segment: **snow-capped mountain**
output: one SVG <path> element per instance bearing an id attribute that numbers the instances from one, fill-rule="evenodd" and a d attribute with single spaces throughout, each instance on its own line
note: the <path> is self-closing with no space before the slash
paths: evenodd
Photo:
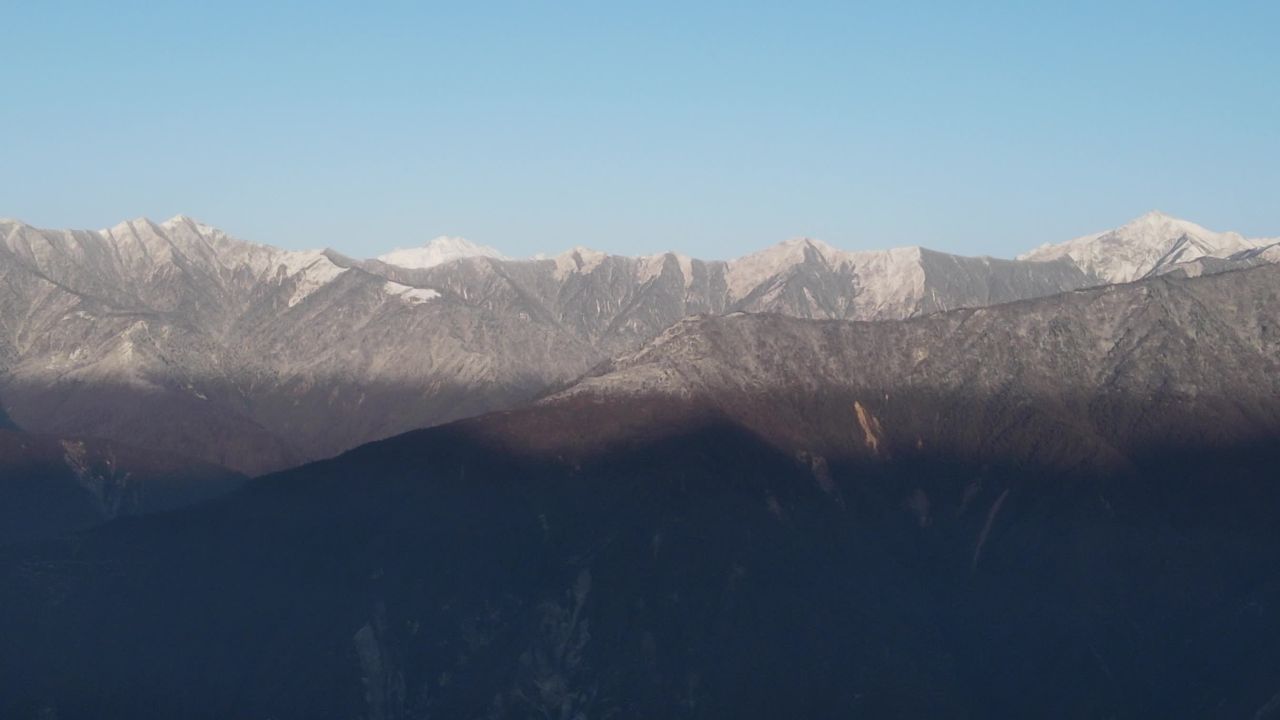
<path id="1" fill-rule="evenodd" d="M 1088 235 L 1062 243 L 1045 245 L 1020 256 L 1021 260 L 1043 261 L 1068 258 L 1086 272 L 1105 282 L 1126 282 L 1171 271 L 1178 266 L 1205 258 L 1228 259 L 1275 243 L 1276 239 L 1250 239 L 1234 232 L 1214 232 L 1194 223 L 1152 211 L 1118 228 Z"/>
<path id="2" fill-rule="evenodd" d="M 406 268 L 417 269 L 429 268 L 462 258 L 473 257 L 487 257 L 499 259 L 506 259 L 499 251 L 491 247 L 477 244 L 460 237 L 438 236 L 423 246 L 410 248 L 398 248 L 375 258 L 380 261 Z"/>
<path id="3" fill-rule="evenodd" d="M 633 351 L 687 315 L 765 312 L 819 319 L 892 320 L 1061 293 L 1160 267 L 1196 274 L 1267 261 L 1276 253 L 1252 245 L 1248 261 L 1202 254 L 1235 252 L 1248 243 L 1152 216 L 1064 250 L 1040 249 L 1028 260 L 961 257 L 918 248 L 849 252 L 813 239 L 794 239 L 732 261 L 705 261 L 674 253 L 629 258 L 579 247 L 550 258 L 509 261 L 468 243 L 436 240 L 420 252 L 359 261 L 329 250 L 289 251 L 243 241 L 183 215 L 159 224 L 142 218 L 99 231 L 42 230 L 12 220 L 0 223 L 0 400 L 22 428 L 62 436 L 96 437 L 162 448 L 251 473 L 283 467 L 404 431 L 519 404 L 573 379 L 603 360 Z M 1161 264 L 1143 258 L 1180 239 L 1201 254 L 1195 266 L 1185 252 Z M 1098 243 L 1133 261 L 1135 270 L 1122 273 L 1102 265 Z"/>

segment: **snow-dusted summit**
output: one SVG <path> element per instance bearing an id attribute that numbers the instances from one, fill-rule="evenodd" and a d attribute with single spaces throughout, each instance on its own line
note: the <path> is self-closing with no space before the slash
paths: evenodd
<path id="1" fill-rule="evenodd" d="M 506 259 L 497 249 L 469 241 L 461 237 L 442 236 L 435 238 L 423 246 L 410 248 L 398 248 L 375 258 L 385 263 L 411 269 L 423 269 L 441 265 L 454 260 L 470 257 L 486 257 L 498 259 Z"/>
<path id="2" fill-rule="evenodd" d="M 1226 259 L 1274 244 L 1276 240 L 1250 239 L 1234 232 L 1215 232 L 1192 222 L 1172 217 L 1159 211 L 1152 211 L 1118 228 L 1091 234 L 1062 243 L 1044 245 L 1020 256 L 1020 260 L 1043 261 L 1069 258 L 1084 271 L 1105 282 L 1126 282 L 1166 272 L 1178 265 L 1206 258 Z"/>

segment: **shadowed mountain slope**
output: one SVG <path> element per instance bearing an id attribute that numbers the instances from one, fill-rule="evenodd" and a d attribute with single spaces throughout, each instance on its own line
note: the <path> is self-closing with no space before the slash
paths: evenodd
<path id="1" fill-rule="evenodd" d="M 161 451 L 147 450 L 98 439 L 48 437 L 26 433 L 11 424 L 5 427 L 0 410 L 0 545 L 42 539 L 85 529 L 118 517 L 164 511 L 206 500 L 237 488 L 248 479 L 242 474 Z"/>

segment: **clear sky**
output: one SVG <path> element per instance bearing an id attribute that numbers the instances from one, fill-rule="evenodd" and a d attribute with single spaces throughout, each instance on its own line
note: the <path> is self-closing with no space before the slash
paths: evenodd
<path id="1" fill-rule="evenodd" d="M 676 249 L 706 258 L 730 258 L 793 236 L 807 234 L 850 249 L 920 244 L 956 253 L 1004 255 L 1121 223 L 1152 209 L 1251 235 L 1280 235 L 1280 2 L 731 2 L 451 3 L 79 2 L 1 0 L 0 213 L 46 227 L 103 227 L 140 214 L 159 219 L 183 212 L 249 239 L 295 248 L 329 246 L 363 257 L 444 234 L 461 235 L 517 256 L 581 245 L 634 254 Z"/>

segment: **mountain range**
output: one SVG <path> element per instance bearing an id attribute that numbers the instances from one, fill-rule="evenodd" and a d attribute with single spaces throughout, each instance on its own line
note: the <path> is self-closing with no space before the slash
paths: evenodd
<path id="1" fill-rule="evenodd" d="M 808 318 L 727 309 L 682 319 L 531 404 L 403 434 L 253 481 L 215 500 L 32 545 L 0 547 L 0 712 L 11 717 L 489 717 L 1255 717 L 1280 717 L 1280 531 L 1273 519 L 1280 508 L 1280 266 L 1268 264 L 1197 276 L 1152 266 L 1141 280 L 890 320 Z M 820 245 L 802 242 L 803 263 L 832 264 Z M 438 269 L 523 268 L 484 259 Z"/>
<path id="2" fill-rule="evenodd" d="M 440 238 L 423 248 L 393 251 L 375 260 L 354 260 L 331 250 L 288 251 L 238 240 L 183 215 L 159 224 L 141 218 L 101 231 L 42 230 L 14 221 L 0 221 L 0 404 L 26 432 L 49 436 L 100 439 L 164 451 L 252 475 L 297 465 L 402 432 L 520 405 L 565 385 L 603 361 L 638 349 L 684 317 L 749 312 L 818 319 L 898 320 L 959 308 L 981 307 L 1166 273 L 1195 275 L 1275 261 L 1280 255 L 1273 241 L 1249 240 L 1152 213 L 1118 229 L 1035 250 L 1019 260 L 961 257 L 918 248 L 848 252 L 809 238 L 792 240 L 733 261 L 702 261 L 674 253 L 630 258 L 579 248 L 546 259 L 514 260 L 457 238 Z"/>

